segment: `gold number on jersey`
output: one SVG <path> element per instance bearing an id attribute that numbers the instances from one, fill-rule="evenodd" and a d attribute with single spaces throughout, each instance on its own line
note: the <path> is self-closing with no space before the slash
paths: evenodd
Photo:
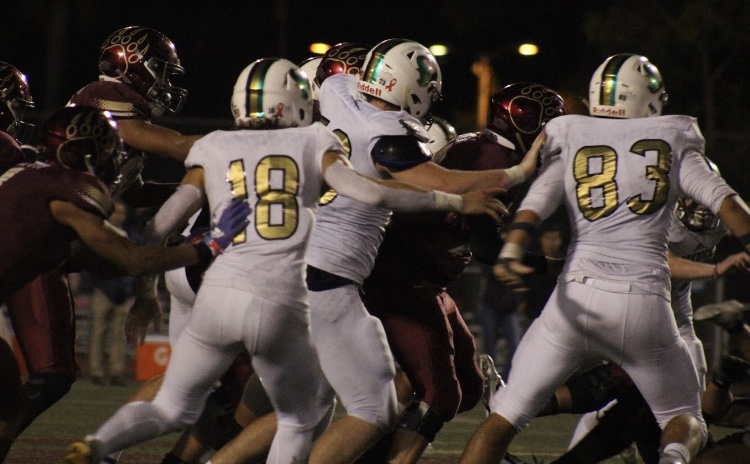
<path id="1" fill-rule="evenodd" d="M 574 176 L 577 183 L 576 190 L 578 206 L 585 218 L 592 221 L 608 216 L 613 213 L 618 206 L 618 188 L 616 180 L 618 155 L 610 146 L 591 146 L 583 148 L 577 152 L 574 161 Z M 654 189 L 652 198 L 644 200 L 641 194 L 627 199 L 628 208 L 635 214 L 651 214 L 663 206 L 667 200 L 669 185 L 668 175 L 671 161 L 671 147 L 663 140 L 640 140 L 631 147 L 630 152 L 645 157 L 648 152 L 656 152 L 656 164 L 646 166 L 645 178 L 650 181 Z"/>
<path id="2" fill-rule="evenodd" d="M 240 159 L 238 160 L 234 160 L 230 163 L 227 180 L 230 184 L 233 198 L 248 199 L 246 175 L 244 167 L 244 161 Z M 236 236 L 233 241 L 234 245 L 244 243 L 247 239 L 245 231 L 243 231 Z"/>
<path id="3" fill-rule="evenodd" d="M 642 140 L 635 143 L 631 148 L 631 152 L 645 157 L 647 152 L 656 152 L 656 165 L 648 165 L 646 168 L 646 178 L 654 182 L 654 191 L 651 200 L 642 200 L 641 195 L 636 196 L 628 199 L 628 205 L 631 211 L 637 214 L 651 214 L 660 208 L 667 200 L 669 185 L 668 175 L 670 167 L 670 160 L 671 148 L 664 140 Z"/>
<path id="4" fill-rule="evenodd" d="M 617 208 L 618 200 L 617 184 L 615 180 L 617 169 L 617 154 L 608 146 L 594 146 L 592 147 L 585 147 L 576 154 L 574 161 L 574 176 L 577 182 L 576 194 L 579 208 L 586 219 L 593 221 L 609 215 Z"/>
<path id="5" fill-rule="evenodd" d="M 299 168 L 293 159 L 287 156 L 279 155 L 271 155 L 262 159 L 255 168 L 255 182 L 258 199 L 255 208 L 255 227 L 258 235 L 267 240 L 277 240 L 289 238 L 296 230 L 298 222 L 298 202 L 296 196 L 299 190 Z"/>
<path id="6" fill-rule="evenodd" d="M 348 159 L 351 157 L 351 143 L 349 138 L 347 134 L 339 129 L 331 131 L 338 137 L 342 144 L 345 153 Z M 330 189 L 322 195 L 319 201 L 319 206 L 324 206 L 329 204 L 335 199 L 338 194 L 334 189 Z M 325 118 L 321 117 L 321 123 L 326 126 L 331 122 Z"/>

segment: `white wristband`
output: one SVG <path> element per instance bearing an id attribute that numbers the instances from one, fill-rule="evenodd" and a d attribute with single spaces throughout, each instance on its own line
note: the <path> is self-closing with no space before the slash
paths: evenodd
<path id="1" fill-rule="evenodd" d="M 435 202 L 436 210 L 441 211 L 452 211 L 461 212 L 463 205 L 463 199 L 462 195 L 452 194 L 440 191 L 433 191 L 435 196 Z"/>
<path id="2" fill-rule="evenodd" d="M 523 169 L 520 165 L 517 165 L 512 167 L 504 170 L 509 178 L 509 183 L 508 188 L 509 188 L 524 182 L 526 178 L 525 173 Z"/>
<path id="3" fill-rule="evenodd" d="M 520 245 L 515 243 L 507 242 L 503 245 L 500 253 L 499 258 L 504 259 L 519 261 L 521 261 L 524 255 L 524 248 Z"/>

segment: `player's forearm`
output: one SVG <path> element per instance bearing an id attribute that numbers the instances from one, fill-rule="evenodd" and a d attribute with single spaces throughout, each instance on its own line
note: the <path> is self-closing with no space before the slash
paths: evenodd
<path id="1" fill-rule="evenodd" d="M 133 276 L 140 276 L 152 274 L 183 267 L 198 263 L 206 253 L 211 254 L 205 244 L 201 243 L 197 245 L 184 245 L 173 247 L 136 247 L 126 256 L 121 256 L 115 263 L 127 274 Z M 202 251 L 200 247 L 206 248 Z"/>
<path id="2" fill-rule="evenodd" d="M 739 239 L 747 253 L 750 253 L 750 210 L 744 201 L 737 195 L 730 195 L 724 199 L 719 210 L 718 215 L 728 226 L 733 235 Z"/>

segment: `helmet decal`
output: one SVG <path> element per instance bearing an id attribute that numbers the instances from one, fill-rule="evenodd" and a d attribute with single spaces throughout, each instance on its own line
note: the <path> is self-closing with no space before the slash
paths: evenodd
<path id="1" fill-rule="evenodd" d="M 372 50 L 372 56 L 369 62 L 365 63 L 362 80 L 367 82 L 374 83 L 378 77 L 387 52 L 398 45 L 409 41 L 405 39 L 395 39 L 393 40 L 387 40 L 382 42 Z"/>
<path id="2" fill-rule="evenodd" d="M 246 91 L 245 113 L 243 117 L 264 117 L 263 98 L 263 87 L 266 73 L 275 60 L 263 60 L 258 63 L 248 75 L 245 87 Z"/>
<path id="3" fill-rule="evenodd" d="M 420 75 L 418 82 L 418 86 L 424 87 L 428 85 L 431 81 L 437 80 L 437 71 L 432 65 L 430 61 L 427 57 L 423 56 L 418 56 L 416 60 L 418 68 Z"/>
<path id="4" fill-rule="evenodd" d="M 614 106 L 615 104 L 617 81 L 618 72 L 623 64 L 631 55 L 615 55 L 604 68 L 602 73 L 601 80 L 600 104 L 603 105 Z"/>

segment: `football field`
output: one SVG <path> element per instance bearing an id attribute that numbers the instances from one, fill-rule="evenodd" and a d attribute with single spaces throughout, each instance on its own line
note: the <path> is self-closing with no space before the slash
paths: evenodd
<path id="1" fill-rule="evenodd" d="M 127 387 L 116 387 L 95 385 L 84 379 L 75 382 L 70 393 L 36 420 L 15 443 L 6 461 L 7 464 L 48 463 L 60 463 L 65 449 L 70 442 L 91 433 L 117 409 L 136 389 L 135 382 Z M 549 462 L 563 452 L 572 432 L 578 416 L 562 415 L 555 417 L 537 419 L 513 441 L 511 452 L 529 462 L 539 461 Z M 459 416 L 444 427 L 428 452 L 419 462 L 438 464 L 457 462 L 466 442 L 485 415 L 481 406 Z M 150 441 L 127 450 L 119 461 L 123 464 L 157 464 L 176 439 L 177 434 L 170 434 Z M 613 458 L 607 463 L 622 463 L 621 458 Z"/>

